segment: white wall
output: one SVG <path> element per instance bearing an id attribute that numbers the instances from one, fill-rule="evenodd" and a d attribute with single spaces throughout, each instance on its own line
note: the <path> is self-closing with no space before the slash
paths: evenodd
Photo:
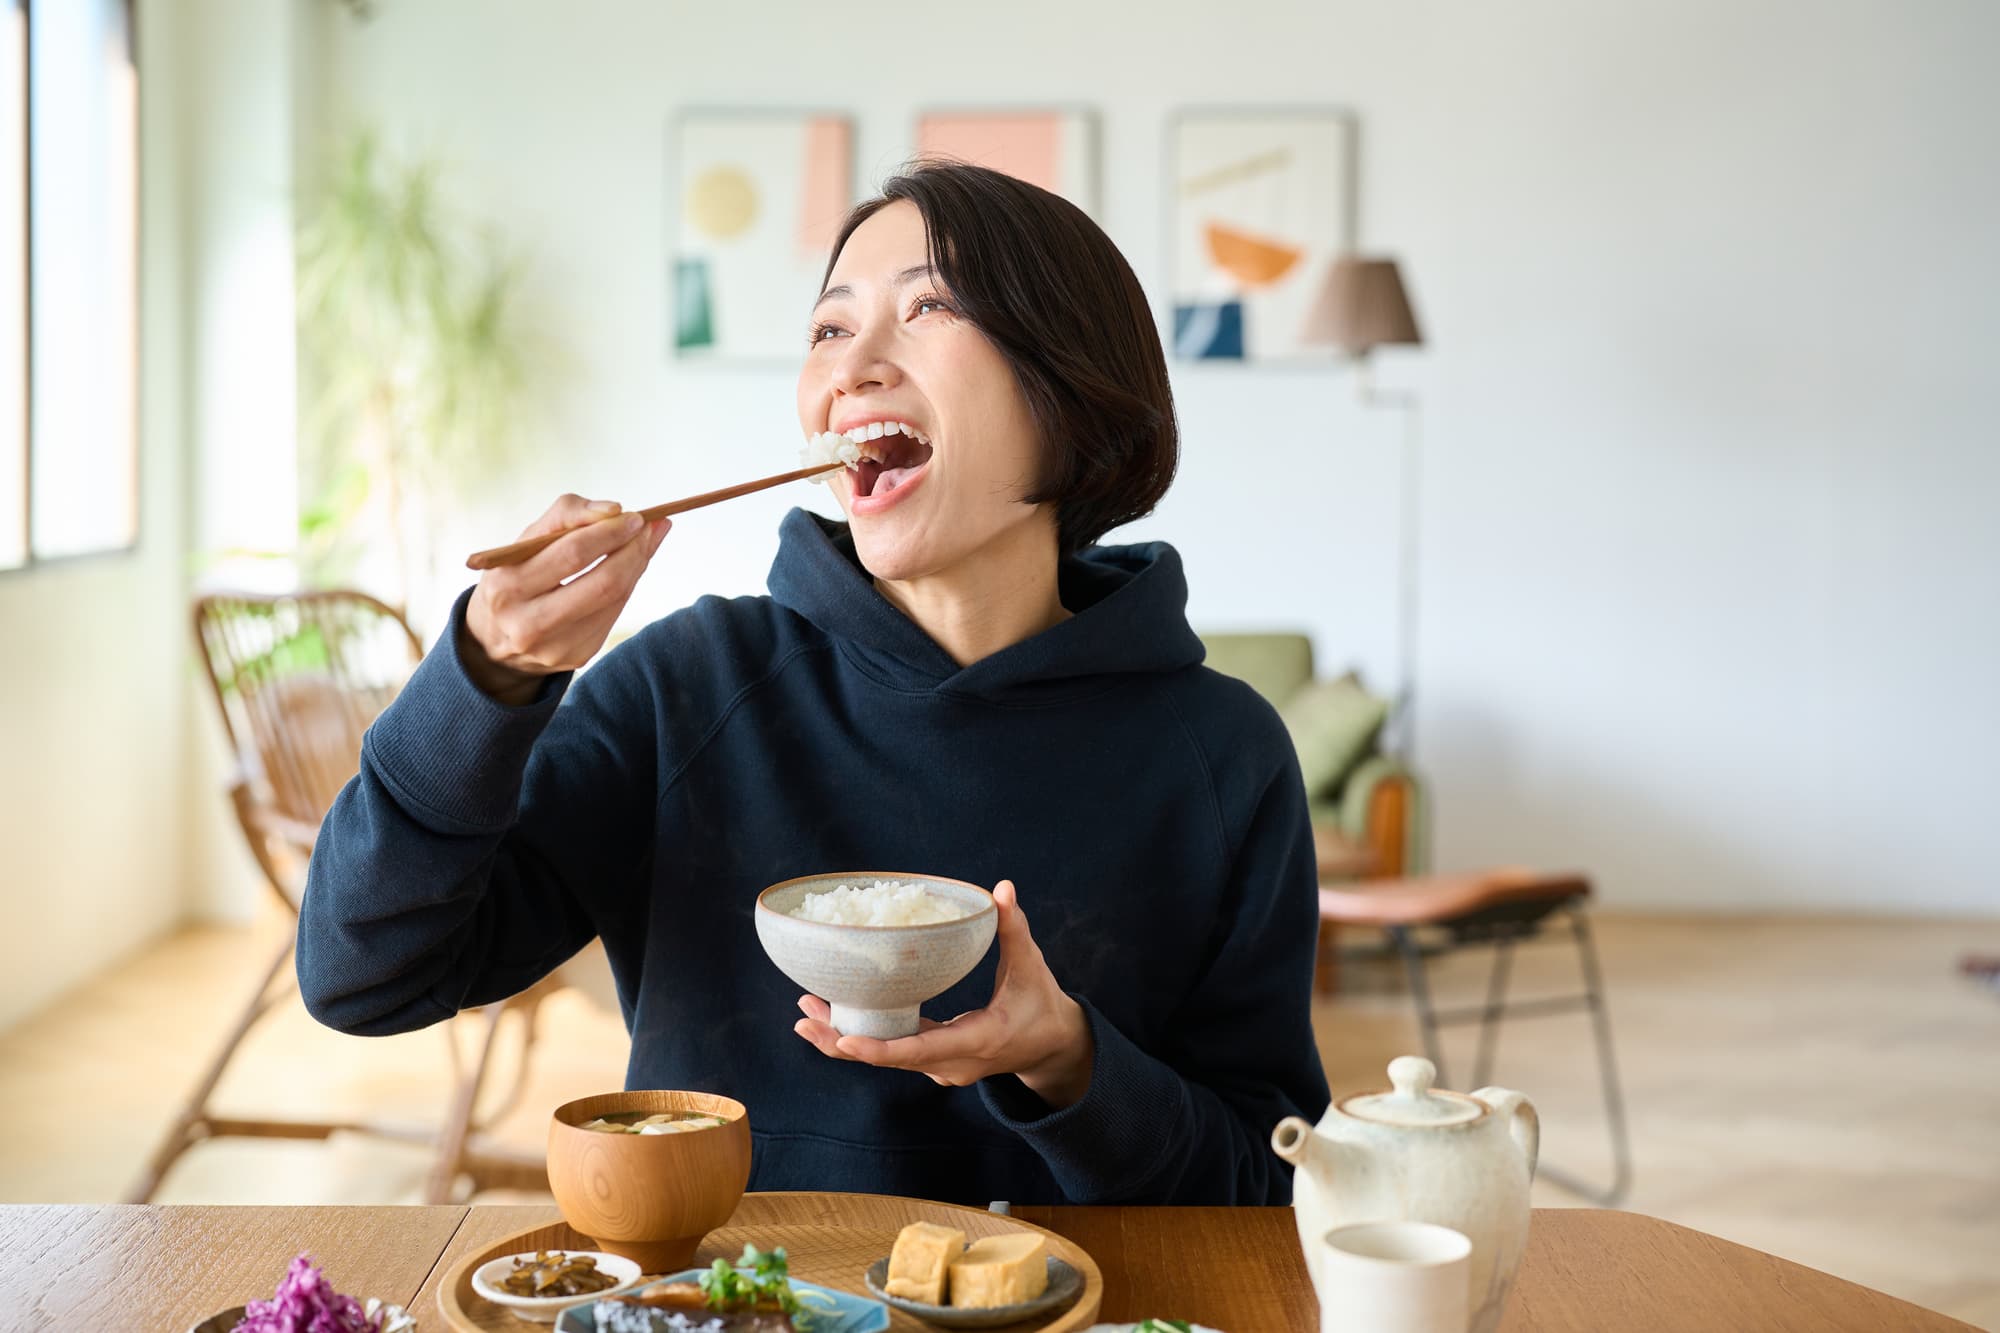
<path id="1" fill-rule="evenodd" d="M 561 489 L 643 503 L 707 488 L 790 458 L 797 436 L 787 372 L 689 369 L 665 354 L 666 122 L 684 104 L 851 108 L 866 181 L 906 155 L 919 106 L 1089 101 L 1102 112 L 1105 222 L 1156 297 L 1163 295 L 1162 133 L 1169 108 L 1196 103 L 1338 102 L 1361 115 L 1363 244 L 1401 254 L 1433 346 L 1384 363 L 1384 379 L 1418 386 L 1426 401 L 1421 755 L 1438 788 L 1441 861 L 1583 864 L 1616 906 L 1994 913 L 2000 838 L 1987 811 L 2000 724 L 1988 663 L 2000 648 L 2000 461 L 1988 363 L 2000 345 L 2000 89 L 1984 66 L 2000 43 L 2000 10 L 1975 0 L 1906 6 L 1854 3 L 1279 4 L 1096 6 L 1028 0 L 1005 9 L 891 2 L 838 10 L 797 2 L 726 6 L 387 0 L 373 24 L 331 24 L 324 82 L 340 116 L 374 122 L 452 164 L 451 191 L 533 250 L 532 317 L 564 361 L 531 448 L 470 502 L 446 549 L 507 537 Z M 1178 366 L 1187 450 L 1177 491 L 1132 535 L 1173 539 L 1189 560 L 1197 625 L 1305 624 L 1327 660 L 1393 672 L 1394 417 L 1361 414 L 1341 373 Z M 788 495 L 766 495 L 683 521 L 641 595 L 647 616 L 711 591 L 759 590 Z"/>
<path id="2" fill-rule="evenodd" d="M 297 65 L 329 7 L 321 0 L 182 0 L 176 11 L 182 26 L 184 150 L 176 168 L 185 186 L 185 231 L 182 265 L 190 506 L 187 543 L 194 592 L 231 588 L 282 590 L 296 585 L 290 561 L 271 557 L 294 549 L 298 516 L 293 265 L 296 142 L 311 111 Z M 230 761 L 210 690 L 202 681 L 188 703 L 188 914 L 204 918 L 243 919 L 266 892 L 225 797 Z M 192 639 L 184 639 L 183 656 L 192 663 Z"/>
<path id="3" fill-rule="evenodd" d="M 0 905 L 11 925 L 0 933 L 0 1028 L 115 959 L 178 919 L 184 911 L 186 623 L 182 600 L 186 442 L 181 419 L 181 181 L 172 166 L 179 152 L 178 90 L 170 75 L 142 88 L 142 343 L 140 533 L 136 551 L 60 562 L 0 576 Z M 178 50 L 177 33 L 142 5 L 141 49 L 164 56 Z"/>

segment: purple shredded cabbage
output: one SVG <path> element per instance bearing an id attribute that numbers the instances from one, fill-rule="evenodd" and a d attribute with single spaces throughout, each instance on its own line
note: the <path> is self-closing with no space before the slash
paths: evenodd
<path id="1" fill-rule="evenodd" d="M 271 1301 L 251 1301 L 233 1333 L 379 1333 L 380 1324 L 366 1316 L 360 1303 L 337 1292 L 307 1254 L 301 1254 L 294 1259 Z"/>

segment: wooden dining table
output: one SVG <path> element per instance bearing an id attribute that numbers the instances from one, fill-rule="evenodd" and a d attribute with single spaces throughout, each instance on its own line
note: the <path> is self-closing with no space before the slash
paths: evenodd
<path id="1" fill-rule="evenodd" d="M 269 1294 L 296 1253 L 310 1253 L 341 1291 L 403 1303 L 417 1317 L 420 1333 L 445 1333 L 437 1290 L 458 1259 L 518 1232 L 557 1220 L 552 1206 L 382 1206 L 4 1205 L 0 1218 L 0 1327 L 10 1331 L 109 1329 L 179 1333 L 217 1312 Z M 1504 1333 L 1757 1330 L 1773 1333 L 1842 1330 L 1894 1333 L 1973 1327 L 1864 1287 L 1707 1234 L 1634 1213 L 1544 1208 L 1535 1212 L 1527 1251 L 1501 1327 Z M 1104 1276 L 1102 1319 L 1109 1323 L 1170 1316 L 1232 1333 L 1317 1333 L 1316 1310 L 1290 1208 L 1015 1207 L 1014 1215 L 1067 1236 L 1090 1253 Z"/>

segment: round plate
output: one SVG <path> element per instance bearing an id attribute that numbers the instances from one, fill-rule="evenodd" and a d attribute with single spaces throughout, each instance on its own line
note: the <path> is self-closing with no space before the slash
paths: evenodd
<path id="1" fill-rule="evenodd" d="M 215 1314 L 195 1324 L 189 1329 L 187 1333 L 231 1333 L 247 1314 L 247 1306 L 238 1306 Z"/>
<path id="2" fill-rule="evenodd" d="M 642 1275 L 638 1263 L 609 1253 L 586 1250 L 560 1250 L 563 1255 L 588 1257 L 594 1260 L 598 1271 L 614 1279 L 614 1286 L 579 1295 L 542 1297 L 523 1297 L 507 1293 L 498 1283 L 512 1270 L 514 1259 L 533 1256 L 534 1250 L 500 1256 L 481 1264 L 471 1275 L 472 1288 L 483 1298 L 530 1322 L 553 1323 L 563 1310 L 623 1292 L 637 1283 Z"/>
<path id="3" fill-rule="evenodd" d="M 967 1308 L 929 1304 L 890 1295 L 884 1289 L 890 1258 L 886 1255 L 870 1266 L 864 1279 L 870 1291 L 893 1307 L 940 1327 L 961 1328 L 988 1328 L 1005 1326 L 1057 1310 L 1073 1301 L 1083 1288 L 1083 1278 L 1076 1268 L 1050 1254 L 1047 1258 L 1047 1288 L 1037 1299 L 1003 1306 Z"/>

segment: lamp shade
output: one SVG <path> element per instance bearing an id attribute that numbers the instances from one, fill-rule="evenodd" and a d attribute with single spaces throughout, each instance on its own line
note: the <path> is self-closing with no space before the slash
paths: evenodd
<path id="1" fill-rule="evenodd" d="M 1333 264 L 1307 316 L 1300 340 L 1309 345 L 1336 345 L 1357 357 L 1380 345 L 1421 345 L 1422 339 L 1394 259 L 1364 258 L 1353 254 L 1340 256 Z"/>

